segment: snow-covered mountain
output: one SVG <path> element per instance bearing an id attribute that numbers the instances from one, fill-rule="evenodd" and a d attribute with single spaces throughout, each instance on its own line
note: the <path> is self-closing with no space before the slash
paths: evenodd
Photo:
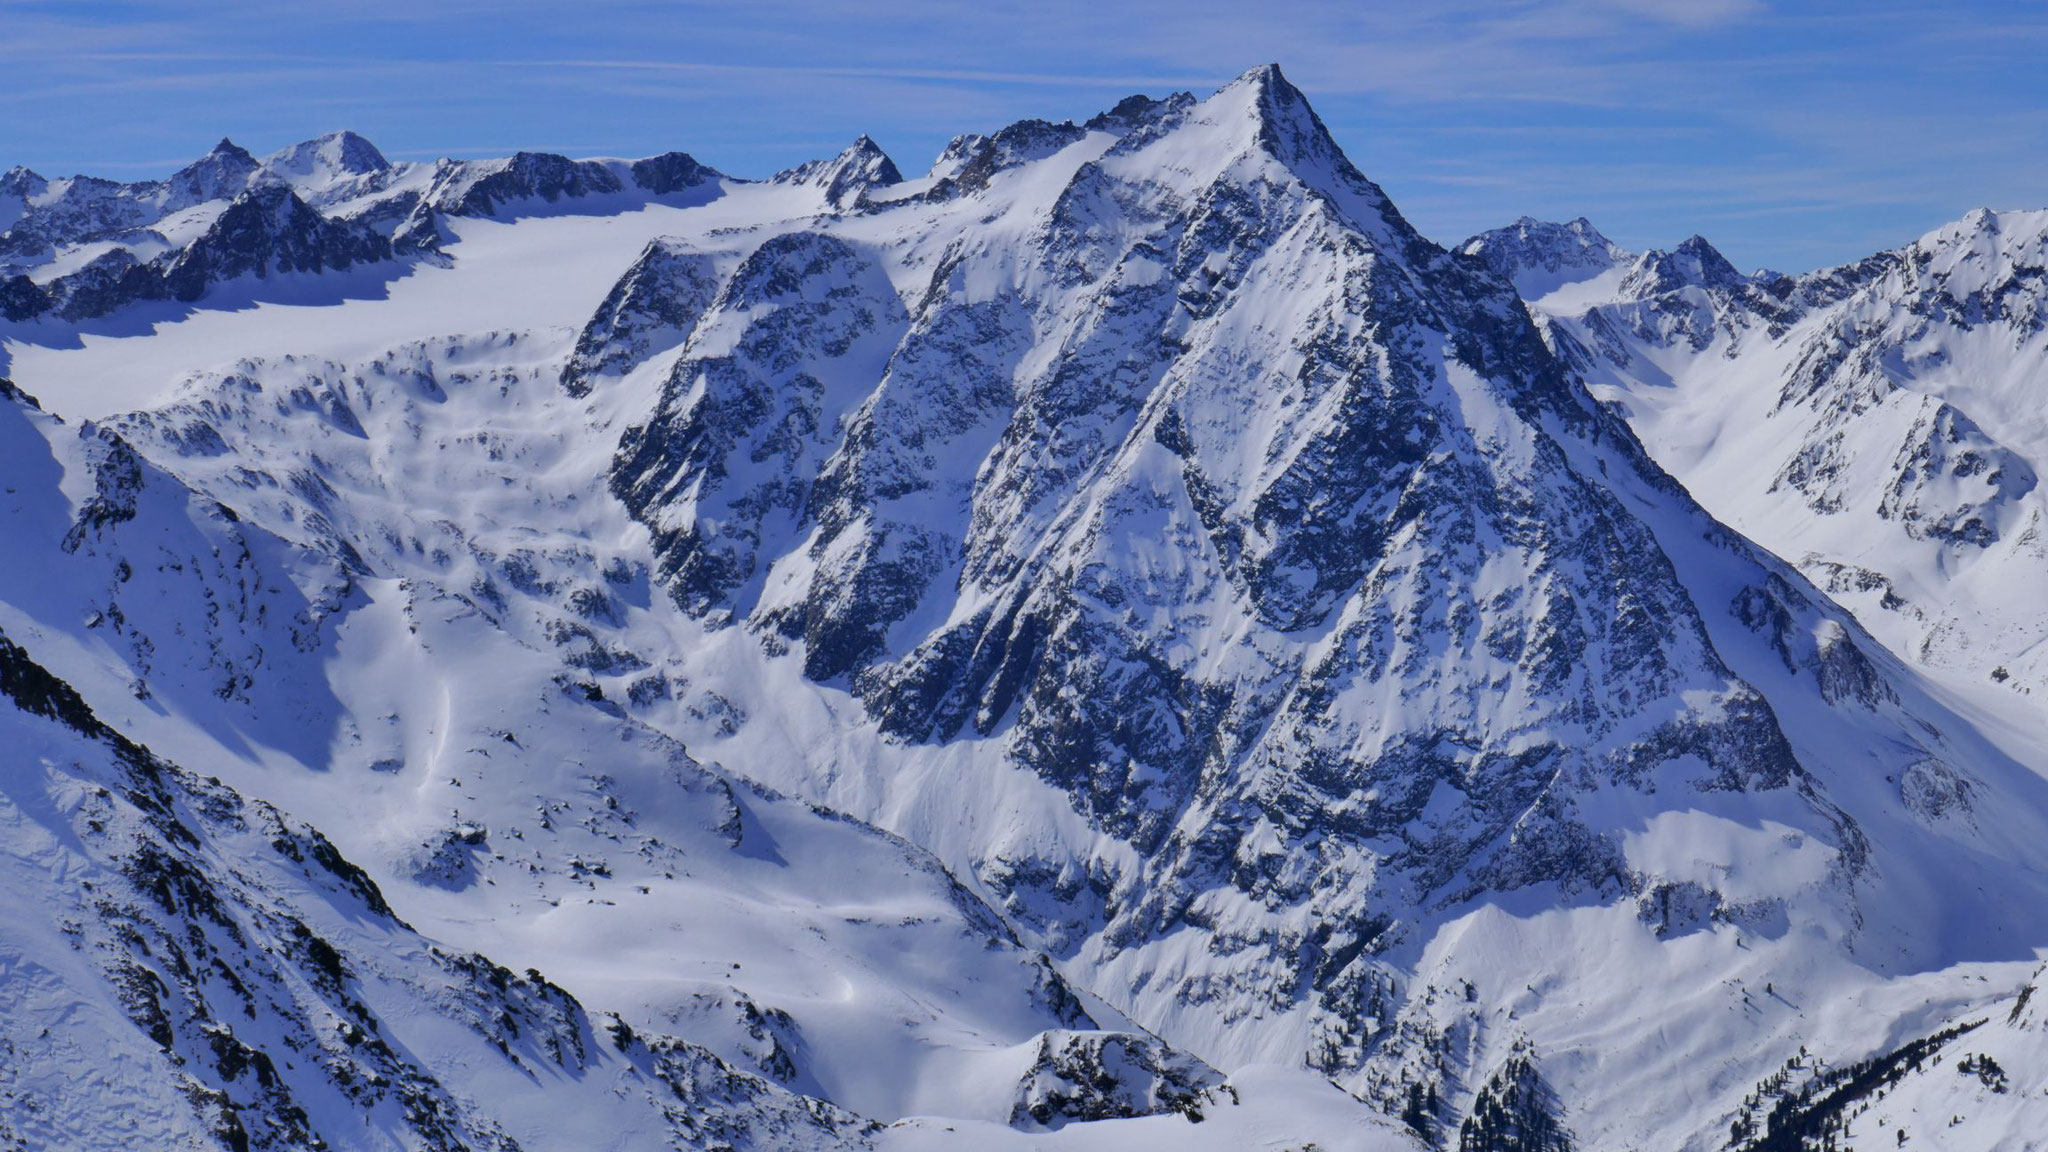
<path id="1" fill-rule="evenodd" d="M 1651 452 L 1717 516 L 1792 561 L 1896 650 L 1966 695 L 1991 697 L 1987 708 L 2032 717 L 2036 709 L 2010 698 L 2029 694 L 2044 681 L 2044 506 L 2037 480 L 2048 456 L 2037 394 L 2048 367 L 2048 213 L 1978 211 L 1907 246 L 1851 265 L 1796 277 L 1738 274 L 1698 236 L 1671 253 L 1621 254 L 1615 275 L 1578 277 L 1532 299 L 1566 356 L 1580 364 L 1597 395 L 1617 403 Z M 1510 243 L 1553 226 L 1525 223 L 1471 240 L 1465 247 L 1511 275 L 1555 264 Z"/>
<path id="2" fill-rule="evenodd" d="M 1267 66 L 1206 97 L 1131 98 L 1083 124 L 1030 121 L 956 141 L 911 180 L 871 141 L 757 184 L 719 175 L 678 153 L 637 163 L 541 156 L 397 166 L 345 133 L 256 160 L 227 146 L 175 178 L 205 228 L 173 238 L 158 185 L 101 190 L 126 232 L 80 223 L 60 183 L 14 172 L 5 405 L 8 547 L 0 564 L 0 627 L 85 740 L 147 753 L 187 807 L 256 810 L 360 876 L 389 925 L 283 867 L 254 819 L 193 821 L 180 843 L 239 916 L 351 925 L 340 964 L 390 975 L 376 1030 L 504 1040 L 481 1051 L 408 1038 L 409 1066 L 447 1091 L 448 1146 L 562 1147 L 558 1100 L 591 1119 L 593 1146 L 1288 1146 L 1488 1149 L 1817 1147 L 1860 1124 L 1938 1138 L 1901 1095 L 1972 1019 L 2011 1008 L 2048 937 L 2048 759 L 2017 708 L 1962 692 L 1889 624 L 1687 467 L 1652 413 L 1734 345 L 1791 346 L 1895 276 L 2003 325 L 2028 298 L 1968 259 L 1887 257 L 1812 277 L 1743 276 L 1702 241 L 1635 257 L 1590 226 L 1523 222 L 1448 252 L 1421 236 L 1339 149 L 1300 93 Z M 1935 549 L 2023 535 L 1978 487 L 2031 500 L 2031 476 L 1950 423 L 1890 524 Z M 125 1076 L 198 1104 L 123 1138 L 206 1143 L 221 1114 L 279 1124 L 234 1075 L 181 1088 L 186 1050 L 143 1029 Z M 344 1132 L 346 1087 L 292 1081 L 329 1147 L 413 1146 L 426 1138 L 403 1109 Z M 533 970 L 466 1001 L 403 956 Z M 57 896 L 24 900 L 19 963 L 46 965 L 63 932 Z M 122 977 L 106 959 L 65 969 L 52 1003 L 118 1004 Z M 321 1020 L 303 997 L 242 1041 L 276 1061 Z M 84 865 L 24 848 L 18 867 L 75 906 Z M 9 760 L 10 802 L 45 811 L 52 758 Z M 1984 1111 L 1985 1147 L 2045 1113 L 2016 1096 Z M 546 1065 L 502 1033 L 536 1003 L 550 1015 Z M 1860 438 L 1883 416 L 1800 398 Z M 1956 583 L 1936 600 L 1980 628 L 1993 614 Z M 1729 407 L 1728 426 L 1771 438 L 1789 419 Z M 105 869 L 118 853 L 71 829 L 63 850 Z M 225 983 L 281 962 L 222 950 Z M 103 261 L 123 269 L 89 304 L 80 277 Z"/>

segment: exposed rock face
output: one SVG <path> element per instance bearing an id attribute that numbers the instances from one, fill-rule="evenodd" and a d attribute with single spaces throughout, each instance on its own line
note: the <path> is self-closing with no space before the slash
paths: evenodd
<path id="1" fill-rule="evenodd" d="M 616 284 L 578 338 L 576 347 L 562 374 L 562 387 L 572 396 L 587 395 L 598 377 L 622 375 L 686 340 L 721 284 L 714 259 L 680 244 L 658 240 L 649 244 L 639 259 Z"/>
<path id="2" fill-rule="evenodd" d="M 1048 1032 L 1040 1039 L 1034 1061 L 1019 1084 L 1011 1125 L 1028 1129 L 1056 1129 L 1070 1122 L 1178 1113 L 1196 1120 L 1222 1082 L 1222 1076 L 1193 1059 L 1175 1052 L 1151 1038 L 1118 1033 Z"/>
<path id="3" fill-rule="evenodd" d="M 719 355 L 699 357 L 687 348 L 664 387 L 664 412 L 675 411 L 678 421 L 630 431 L 621 445 L 612 488 L 649 523 L 663 542 L 660 569 L 674 596 L 705 613 L 733 614 L 742 585 L 760 585 L 768 562 L 796 543 L 811 496 L 812 482 L 832 451 L 835 431 L 889 346 L 875 331 L 900 331 L 905 322 L 902 306 L 879 267 L 848 243 L 826 235 L 796 234 L 764 243 L 731 277 L 696 328 L 721 343 Z M 669 506 L 675 493 L 695 492 L 688 509 Z"/>
<path id="4" fill-rule="evenodd" d="M 654 421 L 627 437 L 614 473 L 616 490 L 659 534 L 663 575 L 681 604 L 800 643 L 812 677 L 850 682 L 892 733 L 916 741 L 1007 731 L 1010 750 L 1108 829 L 1157 853 L 1159 872 L 1125 930 L 1142 935 L 1174 922 L 1194 892 L 1220 881 L 1307 899 L 1254 862 L 1256 841 L 1337 820 L 1360 844 L 1415 825 L 1441 788 L 1461 815 L 1416 851 L 1328 864 L 1337 873 L 1410 872 L 1409 900 L 1462 883 L 1617 883 L 1616 865 L 1571 820 L 1560 782 L 1585 775 L 1647 782 L 1669 759 L 1698 756 L 1700 787 L 1784 787 L 1797 772 L 1766 705 L 1728 673 L 1650 532 L 1570 461 L 1588 449 L 1642 467 L 1560 372 L 1506 289 L 1427 245 L 1343 159 L 1295 90 L 1268 72 L 1242 80 L 1160 137 L 1137 135 L 1081 169 L 1020 253 L 1016 287 L 970 288 L 994 274 L 966 255 L 948 256 L 906 318 L 856 246 L 815 234 L 763 246 L 698 324 L 701 332 L 743 325 L 742 360 L 683 357 Z M 1500 746 L 1460 669 L 1496 665 L 1576 738 Z M 1228 157 L 1210 183 L 1162 184 L 1147 150 L 1213 141 Z M 1413 726 L 1356 731 L 1344 720 L 1390 692 L 1421 706 Z M 894 345 L 885 371 L 862 382 L 847 359 L 865 341 Z M 1711 721 L 1673 704 L 1692 689 L 1720 694 Z M 1504 567 L 1517 571 L 1518 594 L 1478 592 Z M 1380 799 L 1336 818 L 1329 806 L 1363 789 Z M 1263 328 L 1250 315 L 1283 298 L 1286 322 Z M 899 630 L 914 611 L 949 623 L 926 633 Z M 1235 649 L 1229 671 L 1204 668 L 1199 652 Z M 1138 540 L 1175 557 L 1169 569 L 1140 561 Z M 1529 819 L 1554 827 L 1545 836 L 1509 834 Z M 1168 644 L 1159 619 L 1193 630 Z M 1061 136 L 1037 125 L 1006 139 Z"/>
<path id="5" fill-rule="evenodd" d="M 224 139 L 206 156 L 163 180 L 128 184 L 82 176 L 51 182 L 22 169 L 0 196 L 10 192 L 23 200 L 23 211 L 0 235 L 0 271 L 24 270 L 50 259 L 59 247 L 86 242 L 137 238 L 165 218 L 211 201 L 230 200 L 247 190 L 262 168 L 247 151 Z"/>
<path id="6" fill-rule="evenodd" d="M 670 152 L 633 162 L 629 168 L 634 184 L 657 196 L 684 191 L 713 182 L 721 178 L 721 174 L 682 152 Z"/>
<path id="7" fill-rule="evenodd" d="M 243 276 L 265 277 L 274 274 L 336 271 L 391 258 L 389 242 L 374 232 L 321 216 L 288 188 L 272 186 L 253 190 L 237 197 L 202 236 L 162 268 L 163 281 L 173 299 L 195 301 L 209 286 Z"/>
<path id="8" fill-rule="evenodd" d="M 1595 277 L 1631 260 L 1633 255 L 1606 238 L 1584 217 L 1562 224 L 1541 221 L 1525 216 L 1508 226 L 1473 237 L 1457 248 L 1460 253 L 1479 259 L 1493 273 L 1512 282 L 1525 299 L 1536 300 L 1565 285 Z"/>
<path id="9" fill-rule="evenodd" d="M 433 208 L 449 215 L 494 216 L 515 201 L 537 199 L 548 203 L 622 191 L 621 181 L 607 166 L 594 162 L 579 162 L 548 153 L 520 152 L 505 160 L 490 162 L 443 161 L 437 170 L 434 185 L 426 198 Z"/>

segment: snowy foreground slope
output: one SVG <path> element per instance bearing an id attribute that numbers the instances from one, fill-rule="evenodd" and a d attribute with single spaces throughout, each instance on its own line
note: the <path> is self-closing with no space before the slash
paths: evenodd
<path id="1" fill-rule="evenodd" d="M 7 370 L 0 606 L 18 718 L 4 775 L 21 886 L 8 954 L 48 1016 L 8 1016 L 9 1043 L 117 1049 L 122 1060 L 5 1084 L 13 1140 L 179 1145 L 382 1147 L 1258 1147 L 1528 1149 L 2026 1146 L 2043 1109 L 2027 992 L 2048 934 L 2048 758 L 2022 696 L 1966 693 L 1816 566 L 1722 506 L 1633 401 L 1682 381 L 1623 370 L 1715 348 L 1726 299 L 1836 309 L 1864 282 L 1843 271 L 1772 289 L 1694 246 L 1636 259 L 1581 227 L 1520 226 L 1452 254 L 1423 239 L 1339 151 L 1299 93 L 1266 67 L 1207 97 L 1133 98 L 1083 125 L 1029 121 L 960 141 L 912 180 L 872 143 L 754 184 L 683 157 L 392 164 L 345 134 L 259 160 L 229 146 L 165 183 L 0 180 Z M 2019 463 L 1967 471 L 1945 456 L 1910 520 L 1946 548 L 1993 520 L 1970 484 L 2027 495 Z M 91 1118 L 118 1091 L 157 1101 L 113 1136 Z M 377 1077 L 316 1054 L 391 1036 Z M 207 890 L 156 898 L 158 873 Z M 1929 451 L 1987 452 L 1945 432 Z"/>

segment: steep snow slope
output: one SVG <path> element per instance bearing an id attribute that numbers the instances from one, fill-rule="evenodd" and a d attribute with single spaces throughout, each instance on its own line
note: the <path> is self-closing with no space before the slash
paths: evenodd
<path id="1" fill-rule="evenodd" d="M 1585 341 L 1554 357 L 1504 278 L 1428 244 L 1348 162 L 1278 70 L 1260 69 L 1208 99 L 1131 100 L 1082 126 L 1029 122 L 958 141 L 924 179 L 900 182 L 863 152 L 780 184 L 699 186 L 696 201 L 586 216 L 442 220 L 436 260 L 356 300 L 309 276 L 304 301 L 225 310 L 118 314 L 108 334 L 54 336 L 44 320 L 8 330 L 16 375 L 63 413 L 104 418 L 128 443 L 273 543 L 286 615 L 346 584 L 302 667 L 272 643 L 258 661 L 327 709 L 313 736 L 253 700 L 136 701 L 126 656 L 79 633 L 95 606 L 57 602 L 29 614 L 92 703 L 179 759 L 215 761 L 234 786 L 324 821 L 410 920 L 451 941 L 542 968 L 587 1001 L 773 1065 L 780 1009 L 806 1041 L 791 1082 L 885 1118 L 921 1110 L 1033 1126 L 1044 1070 L 1112 1049 L 1065 1038 L 1045 948 L 1097 1024 L 1143 1026 L 1228 1074 L 1264 1061 L 1319 1069 L 1441 1147 L 1722 1147 L 1754 1088 L 1805 1047 L 1839 1065 L 1888 1051 L 2019 985 L 2047 934 L 2039 746 L 1991 743 L 1800 578 L 1706 517 L 1579 384 Z M 1246 1076 L 1243 1114 L 1067 1124 L 1052 1141 L 1316 1139 L 1348 1114 L 1311 1090 Z M 1747 283 L 1695 246 L 1623 276 L 1721 291 Z M 975 894 L 953 893 L 915 850 L 749 789 L 749 779 L 881 826 L 936 854 Z M 1615 273 L 1620 256 L 1582 227 L 1548 294 Z M 1184 1090 L 1142 1068 L 1107 1094 L 1155 1107 Z M 719 783 L 744 811 L 737 846 L 707 831 Z M 985 1132 L 913 1120 L 879 1139 L 936 1142 Z M 690 772 L 650 725 L 724 765 Z M 1662 304 L 1642 311 L 1690 339 L 1696 316 Z"/>

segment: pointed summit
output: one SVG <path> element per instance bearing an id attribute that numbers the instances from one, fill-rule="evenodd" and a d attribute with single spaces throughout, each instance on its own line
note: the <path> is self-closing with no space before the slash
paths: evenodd
<path id="1" fill-rule="evenodd" d="M 1672 254 L 1678 268 L 1689 279 L 1705 285 L 1726 287 L 1739 283 L 1745 278 L 1709 241 L 1696 233 L 1681 243 Z"/>
<path id="2" fill-rule="evenodd" d="M 772 179 L 774 183 L 820 187 L 828 203 L 842 210 L 854 207 L 867 189 L 895 185 L 904 179 L 894 163 L 868 135 L 862 134 L 846 149 L 832 159 L 811 161 L 775 175 Z"/>
<path id="3" fill-rule="evenodd" d="M 258 162 L 252 154 L 229 138 L 223 137 L 205 156 L 187 167 L 185 171 L 205 169 L 225 171 L 249 171 L 257 167 Z"/>
<path id="4" fill-rule="evenodd" d="M 208 154 L 169 177 L 162 184 L 168 194 L 166 208 L 175 208 L 209 200 L 230 198 L 246 188 L 252 175 L 260 169 L 258 161 L 246 150 L 224 137 Z"/>
<path id="5" fill-rule="evenodd" d="M 322 138 L 323 144 L 331 150 L 337 166 L 353 172 L 369 172 L 386 170 L 392 165 L 371 142 L 353 131 L 344 130 Z"/>
<path id="6" fill-rule="evenodd" d="M 1170 97 L 1156 122 L 1129 133 L 1106 151 L 1100 164 L 1119 178 L 1172 188 L 1182 195 L 1197 195 L 1218 184 L 1291 187 L 1295 196 L 1305 192 L 1385 249 L 1426 259 L 1429 246 L 1401 216 L 1386 195 L 1350 162 L 1301 92 L 1288 82 L 1278 65 L 1268 64 L 1249 71 L 1182 112 Z"/>
<path id="7" fill-rule="evenodd" d="M 1340 160 L 1347 168 L 1349 164 L 1302 92 L 1287 80 L 1276 62 L 1249 70 L 1217 93 L 1211 100 L 1228 103 L 1233 95 L 1242 100 L 1244 113 L 1256 126 L 1258 143 L 1291 168 L 1306 161 L 1324 165 Z"/>
<path id="8" fill-rule="evenodd" d="M 42 193 L 47 187 L 48 181 L 39 174 L 26 167 L 17 165 L 0 174 L 0 195 L 16 196 L 25 200 Z"/>
<path id="9" fill-rule="evenodd" d="M 874 184 L 887 185 L 901 182 L 902 176 L 893 162 L 871 137 L 863 133 L 836 161 L 843 167 L 855 168 L 867 175 Z"/>
<path id="10" fill-rule="evenodd" d="M 1654 250 L 1641 254 L 1619 287 L 1623 295 L 1637 299 L 1694 288 L 1725 293 L 1741 289 L 1749 280 L 1703 237 L 1695 234 L 1670 251 Z"/>

